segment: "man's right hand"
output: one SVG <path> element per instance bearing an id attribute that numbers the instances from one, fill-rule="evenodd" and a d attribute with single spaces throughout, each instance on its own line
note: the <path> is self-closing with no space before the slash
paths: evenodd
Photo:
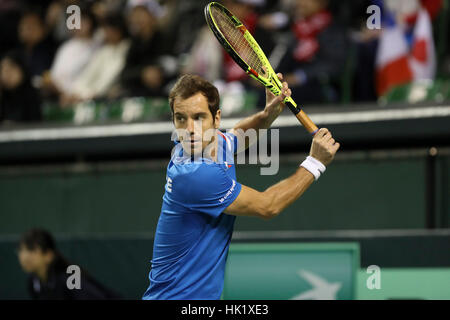
<path id="1" fill-rule="evenodd" d="M 326 166 L 330 164 L 334 158 L 335 155 L 340 146 L 340 144 L 334 140 L 329 130 L 325 128 L 321 128 L 314 136 L 311 147 L 310 152 L 310 156 L 320 161 L 324 165 Z"/>

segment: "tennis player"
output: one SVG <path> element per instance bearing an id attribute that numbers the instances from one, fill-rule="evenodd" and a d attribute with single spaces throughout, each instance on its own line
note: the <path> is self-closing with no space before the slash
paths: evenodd
<path id="1" fill-rule="evenodd" d="M 146 300 L 160 299 L 185 300 L 209 300 L 220 299 L 223 290 L 225 266 L 234 224 L 236 216 L 252 216 L 268 220 L 279 215 L 284 209 L 298 199 L 313 182 L 318 179 L 333 159 L 339 147 L 328 130 L 324 128 L 320 129 L 313 138 L 309 156 L 301 164 L 293 175 L 261 192 L 237 182 L 233 156 L 243 143 L 243 133 L 251 128 L 256 130 L 268 128 L 284 109 L 282 101 L 292 94 L 286 82 L 283 82 L 282 94 L 276 97 L 266 89 L 266 105 L 264 110 L 242 120 L 229 132 L 223 133 L 218 130 L 221 118 L 218 90 L 206 80 L 194 75 L 184 75 L 179 79 L 170 92 L 169 99 L 175 128 L 186 133 L 178 135 L 167 170 L 165 190 L 161 211 L 155 235 L 152 261 L 149 276 L 150 284 L 143 297 Z M 282 74 L 277 75 L 282 81 Z M 216 134 L 205 134 L 212 131 Z"/>

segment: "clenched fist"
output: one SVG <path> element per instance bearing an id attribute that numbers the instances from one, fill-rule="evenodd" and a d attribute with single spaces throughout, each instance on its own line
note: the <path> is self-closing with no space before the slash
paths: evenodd
<path id="1" fill-rule="evenodd" d="M 321 128 L 315 135 L 313 139 L 310 151 L 310 155 L 321 162 L 322 164 L 326 166 L 332 162 L 336 153 L 340 146 L 340 144 L 334 140 L 329 130 L 325 128 Z"/>

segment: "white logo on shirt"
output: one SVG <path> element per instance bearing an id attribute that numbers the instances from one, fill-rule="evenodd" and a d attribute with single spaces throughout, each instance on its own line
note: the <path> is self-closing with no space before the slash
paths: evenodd
<path id="1" fill-rule="evenodd" d="M 168 177 L 166 177 L 167 181 L 166 188 L 167 192 L 170 192 L 171 194 L 172 190 L 172 179 Z"/>
<path id="2" fill-rule="evenodd" d="M 222 203 L 231 195 L 235 188 L 236 183 L 233 179 L 233 183 L 230 189 L 223 198 L 219 199 L 219 202 Z"/>

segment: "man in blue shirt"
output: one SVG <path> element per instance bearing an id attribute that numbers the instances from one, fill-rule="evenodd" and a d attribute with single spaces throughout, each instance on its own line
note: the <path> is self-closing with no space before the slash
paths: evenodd
<path id="1" fill-rule="evenodd" d="M 258 130 L 268 128 L 284 108 L 283 99 L 292 94 L 286 82 L 283 83 L 282 95 L 276 97 L 266 90 L 266 106 L 264 110 L 248 118 L 241 120 L 228 134 L 218 131 L 221 118 L 218 91 L 212 84 L 198 76 L 185 75 L 177 81 L 169 96 L 177 138 L 167 170 L 165 192 L 160 216 L 155 234 L 152 263 L 149 275 L 150 285 L 143 296 L 144 300 L 163 299 L 191 300 L 196 299 L 220 299 L 223 288 L 225 266 L 234 224 L 236 216 L 252 216 L 268 219 L 275 217 L 285 208 L 301 196 L 332 160 L 339 147 L 327 129 L 321 128 L 314 137 L 309 156 L 292 176 L 272 186 L 262 193 L 237 182 L 234 161 L 234 154 L 247 148 L 250 142 L 245 139 L 245 132 L 251 129 Z"/>

